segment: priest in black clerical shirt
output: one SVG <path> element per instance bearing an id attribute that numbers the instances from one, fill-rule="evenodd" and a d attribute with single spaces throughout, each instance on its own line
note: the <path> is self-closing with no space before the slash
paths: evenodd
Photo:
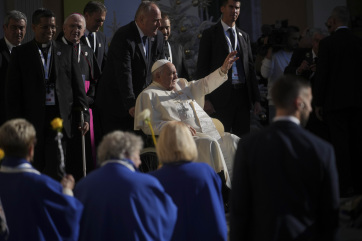
<path id="1" fill-rule="evenodd" d="M 33 13 L 32 20 L 32 28 L 34 32 L 35 39 L 12 50 L 12 53 L 8 69 L 8 74 L 6 84 L 6 106 L 9 119 L 16 118 L 25 118 L 33 124 L 37 133 L 37 144 L 35 148 L 34 159 L 34 166 L 40 171 L 58 180 L 64 175 L 63 170 L 59 168 L 60 160 L 60 153 L 55 138 L 56 133 L 51 127 L 50 122 L 56 117 L 63 119 L 63 150 L 66 151 L 65 147 L 66 141 L 74 134 L 71 127 L 72 115 L 72 109 L 75 107 L 88 108 L 88 103 L 84 89 L 81 71 L 72 47 L 52 40 L 56 31 L 56 20 L 53 12 L 44 8 L 40 8 Z M 81 131 L 85 134 L 89 128 L 89 114 L 86 110 L 85 117 L 86 123 L 80 127 Z"/>

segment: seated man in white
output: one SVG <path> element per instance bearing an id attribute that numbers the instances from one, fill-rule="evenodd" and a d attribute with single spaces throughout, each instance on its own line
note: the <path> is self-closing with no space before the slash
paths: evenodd
<path id="1" fill-rule="evenodd" d="M 189 82 L 182 78 L 178 79 L 175 67 L 172 63 L 167 60 L 159 60 L 155 62 L 151 69 L 153 82 L 144 90 L 140 94 L 137 99 L 135 109 L 135 119 L 134 130 L 141 130 L 146 134 L 151 134 L 149 127 L 139 115 L 143 110 L 148 109 L 151 111 L 150 120 L 156 135 L 158 135 L 165 124 L 169 121 L 181 121 L 188 125 L 197 145 L 199 153 L 198 161 L 208 163 L 217 173 L 224 171 L 227 186 L 231 187 L 230 180 L 232 176 L 232 168 L 235 152 L 239 137 L 229 133 L 219 133 L 216 128 L 212 120 L 203 109 L 204 103 L 204 96 L 214 90 L 229 79 L 227 73 L 236 59 L 236 52 L 231 52 L 227 57 L 221 67 L 203 79 Z"/>

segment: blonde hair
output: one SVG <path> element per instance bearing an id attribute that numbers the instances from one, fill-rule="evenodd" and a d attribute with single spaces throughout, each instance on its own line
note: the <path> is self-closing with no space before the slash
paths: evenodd
<path id="1" fill-rule="evenodd" d="M 140 151 L 143 147 L 143 143 L 142 138 L 138 136 L 129 132 L 115 131 L 108 134 L 104 137 L 99 145 L 98 149 L 98 160 L 99 164 L 105 161 L 112 159 L 120 159 L 127 158 L 133 154 Z"/>
<path id="2" fill-rule="evenodd" d="M 188 127 L 184 123 L 176 121 L 171 121 L 162 128 L 159 136 L 156 150 L 160 162 L 165 163 L 175 162 L 180 160 L 193 161 L 197 159 L 198 154 L 195 142 L 192 136 Z"/>
<path id="3" fill-rule="evenodd" d="M 29 153 L 29 149 L 31 145 L 35 145 L 36 141 L 36 132 L 34 127 L 31 123 L 24 119 L 14 119 L 6 122 L 0 127 L 0 146 L 4 151 L 6 156 L 26 158 Z"/>

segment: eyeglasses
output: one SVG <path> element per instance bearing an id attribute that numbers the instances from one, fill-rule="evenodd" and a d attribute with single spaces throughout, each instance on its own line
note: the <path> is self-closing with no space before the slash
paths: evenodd
<path id="1" fill-rule="evenodd" d="M 40 29 L 41 28 L 43 30 L 48 30 L 50 28 L 52 30 L 56 30 L 57 26 L 53 25 L 38 25 Z"/>

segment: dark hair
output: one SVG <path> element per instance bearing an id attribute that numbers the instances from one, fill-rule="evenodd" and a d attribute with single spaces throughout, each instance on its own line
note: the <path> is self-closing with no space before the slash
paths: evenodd
<path id="1" fill-rule="evenodd" d="M 6 14 L 5 18 L 4 19 L 4 25 L 8 26 L 10 19 L 14 19 L 14 20 L 18 21 L 23 19 L 27 25 L 27 18 L 25 14 L 21 12 L 16 10 L 11 10 L 13 11 L 8 11 Z"/>
<path id="2" fill-rule="evenodd" d="M 56 17 L 54 13 L 51 10 L 43 8 L 38 8 L 40 9 L 35 10 L 33 14 L 32 15 L 32 24 L 36 25 L 40 23 L 40 19 L 44 17 L 46 18 L 50 18 L 54 17 L 54 18 Z"/>
<path id="3" fill-rule="evenodd" d="M 89 1 L 85 6 L 83 12 L 83 14 L 87 13 L 102 12 L 107 12 L 107 8 L 106 7 L 102 2 L 94 1 Z"/>
<path id="4" fill-rule="evenodd" d="M 273 85 L 271 91 L 271 95 L 273 102 L 277 108 L 288 108 L 292 105 L 294 100 L 300 95 L 302 89 L 310 88 L 310 84 L 308 80 L 301 77 L 299 77 L 291 75 L 284 75 L 278 79 Z"/>
<path id="5" fill-rule="evenodd" d="M 226 6 L 229 0 L 220 0 L 220 6 Z M 232 0 L 235 2 L 241 2 L 241 0 Z"/>
<path id="6" fill-rule="evenodd" d="M 165 12 L 161 12 L 161 19 L 169 19 L 170 21 L 170 17 L 169 14 Z"/>

